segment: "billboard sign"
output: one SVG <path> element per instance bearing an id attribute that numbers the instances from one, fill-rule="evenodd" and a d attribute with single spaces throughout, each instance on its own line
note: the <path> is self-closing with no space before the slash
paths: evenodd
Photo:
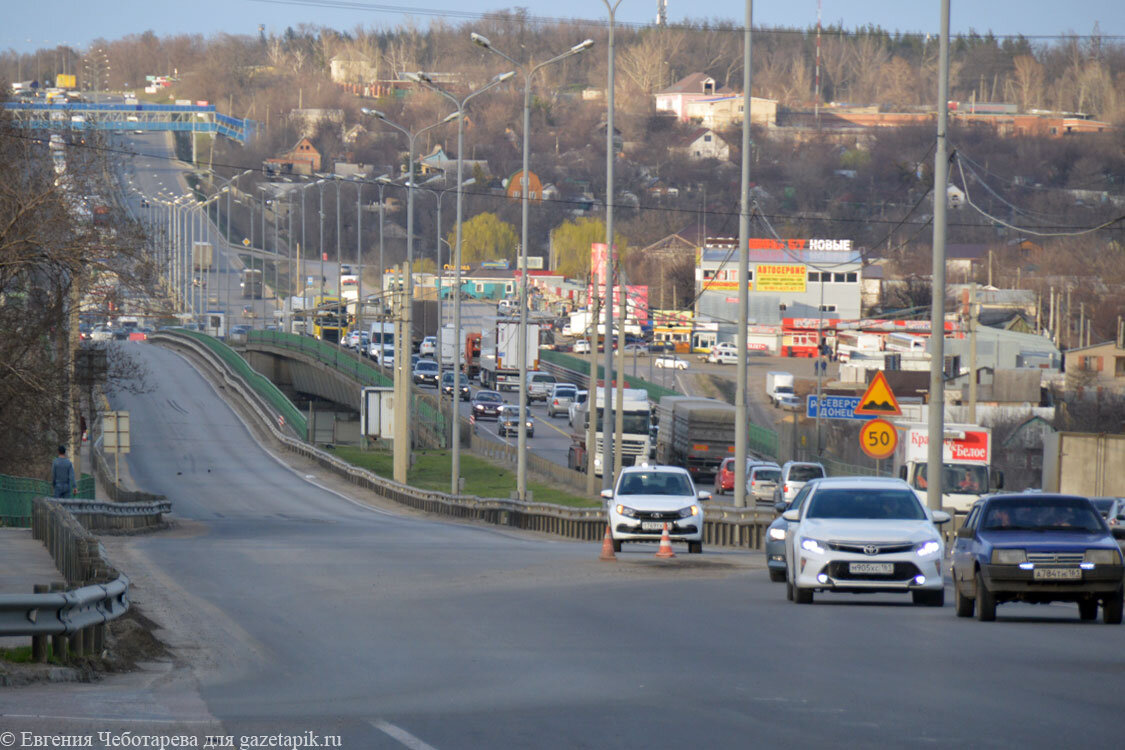
<path id="1" fill-rule="evenodd" d="M 802 293 L 806 292 L 807 268 L 804 264 L 757 264 L 755 271 L 755 290 L 766 292 L 797 292 Z"/>

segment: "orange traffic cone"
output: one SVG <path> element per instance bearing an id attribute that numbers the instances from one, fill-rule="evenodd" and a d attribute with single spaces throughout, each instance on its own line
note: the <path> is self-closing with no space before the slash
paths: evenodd
<path id="1" fill-rule="evenodd" d="M 614 551 L 610 528 L 611 527 L 607 524 L 601 552 L 599 559 L 603 561 L 616 561 L 617 559 Z"/>
<path id="2" fill-rule="evenodd" d="M 666 559 L 674 558 L 676 556 L 671 546 L 670 538 L 668 530 L 668 524 L 665 522 L 659 548 L 656 554 L 656 557 Z"/>

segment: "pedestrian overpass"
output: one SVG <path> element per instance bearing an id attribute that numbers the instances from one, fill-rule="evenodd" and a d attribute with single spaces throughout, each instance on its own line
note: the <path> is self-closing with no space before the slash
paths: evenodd
<path id="1" fill-rule="evenodd" d="M 159 132 L 166 131 L 222 135 L 243 144 L 257 135 L 259 125 L 256 121 L 231 117 L 217 112 L 214 105 L 173 104 L 169 105 L 144 103 L 132 104 L 118 104 L 79 102 L 4 102 L 1 107 L 13 118 L 15 124 L 34 130 L 58 130 L 62 129 L 85 130 Z"/>

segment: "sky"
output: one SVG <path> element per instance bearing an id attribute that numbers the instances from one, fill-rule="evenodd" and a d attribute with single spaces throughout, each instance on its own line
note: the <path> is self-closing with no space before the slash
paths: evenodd
<path id="1" fill-rule="evenodd" d="M 4 22 L 0 26 L 0 48 L 28 52 L 65 43 L 84 51 L 95 38 L 112 40 L 150 30 L 161 36 L 188 33 L 210 36 L 217 33 L 256 34 L 260 23 L 272 34 L 303 23 L 345 30 L 363 27 L 392 27 L 411 17 L 421 26 L 438 17 L 457 25 L 480 13 L 518 7 L 526 7 L 530 15 L 545 18 L 567 17 L 604 20 L 608 15 L 603 0 L 571 0 L 561 8 L 556 1 L 526 0 L 506 3 L 501 0 L 245 0 L 54 0 L 47 6 L 13 0 L 4 0 Z M 1120 0 L 951 0 L 951 27 L 954 33 L 976 32 L 1041 37 L 1070 33 L 1090 35 L 1096 22 L 1103 37 L 1125 36 L 1125 11 Z M 823 24 L 841 23 L 848 29 L 874 24 L 891 31 L 934 32 L 938 31 L 940 0 L 821 0 Z M 754 25 L 803 27 L 815 25 L 818 0 L 758 0 L 754 4 Z M 742 22 L 745 11 L 744 0 L 668 0 L 669 23 L 691 18 Z M 616 20 L 631 24 L 650 24 L 655 18 L 657 0 L 621 0 Z"/>

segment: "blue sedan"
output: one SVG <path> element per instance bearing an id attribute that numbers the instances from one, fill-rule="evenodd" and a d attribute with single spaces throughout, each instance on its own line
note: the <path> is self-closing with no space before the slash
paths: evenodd
<path id="1" fill-rule="evenodd" d="M 1089 499 L 1077 496 L 1046 494 L 989 495 L 974 504 L 958 534 L 952 553 L 952 573 L 957 616 L 970 618 L 975 612 L 981 621 L 995 620 L 997 603 L 1017 601 L 1033 603 L 1076 602 L 1082 620 L 1095 620 L 1100 603 L 1105 624 L 1122 623 L 1125 570 L 1122 554 L 1107 525 Z"/>
<path id="2" fill-rule="evenodd" d="M 778 515 L 767 529 L 765 551 L 769 576 L 772 582 L 782 583 L 786 582 L 786 538 L 789 522 L 782 515 Z M 798 509 L 813 487 L 820 480 L 811 480 L 800 489 L 791 502 L 787 504 L 783 501 L 775 503 L 774 508 L 780 514 L 792 509 Z"/>

